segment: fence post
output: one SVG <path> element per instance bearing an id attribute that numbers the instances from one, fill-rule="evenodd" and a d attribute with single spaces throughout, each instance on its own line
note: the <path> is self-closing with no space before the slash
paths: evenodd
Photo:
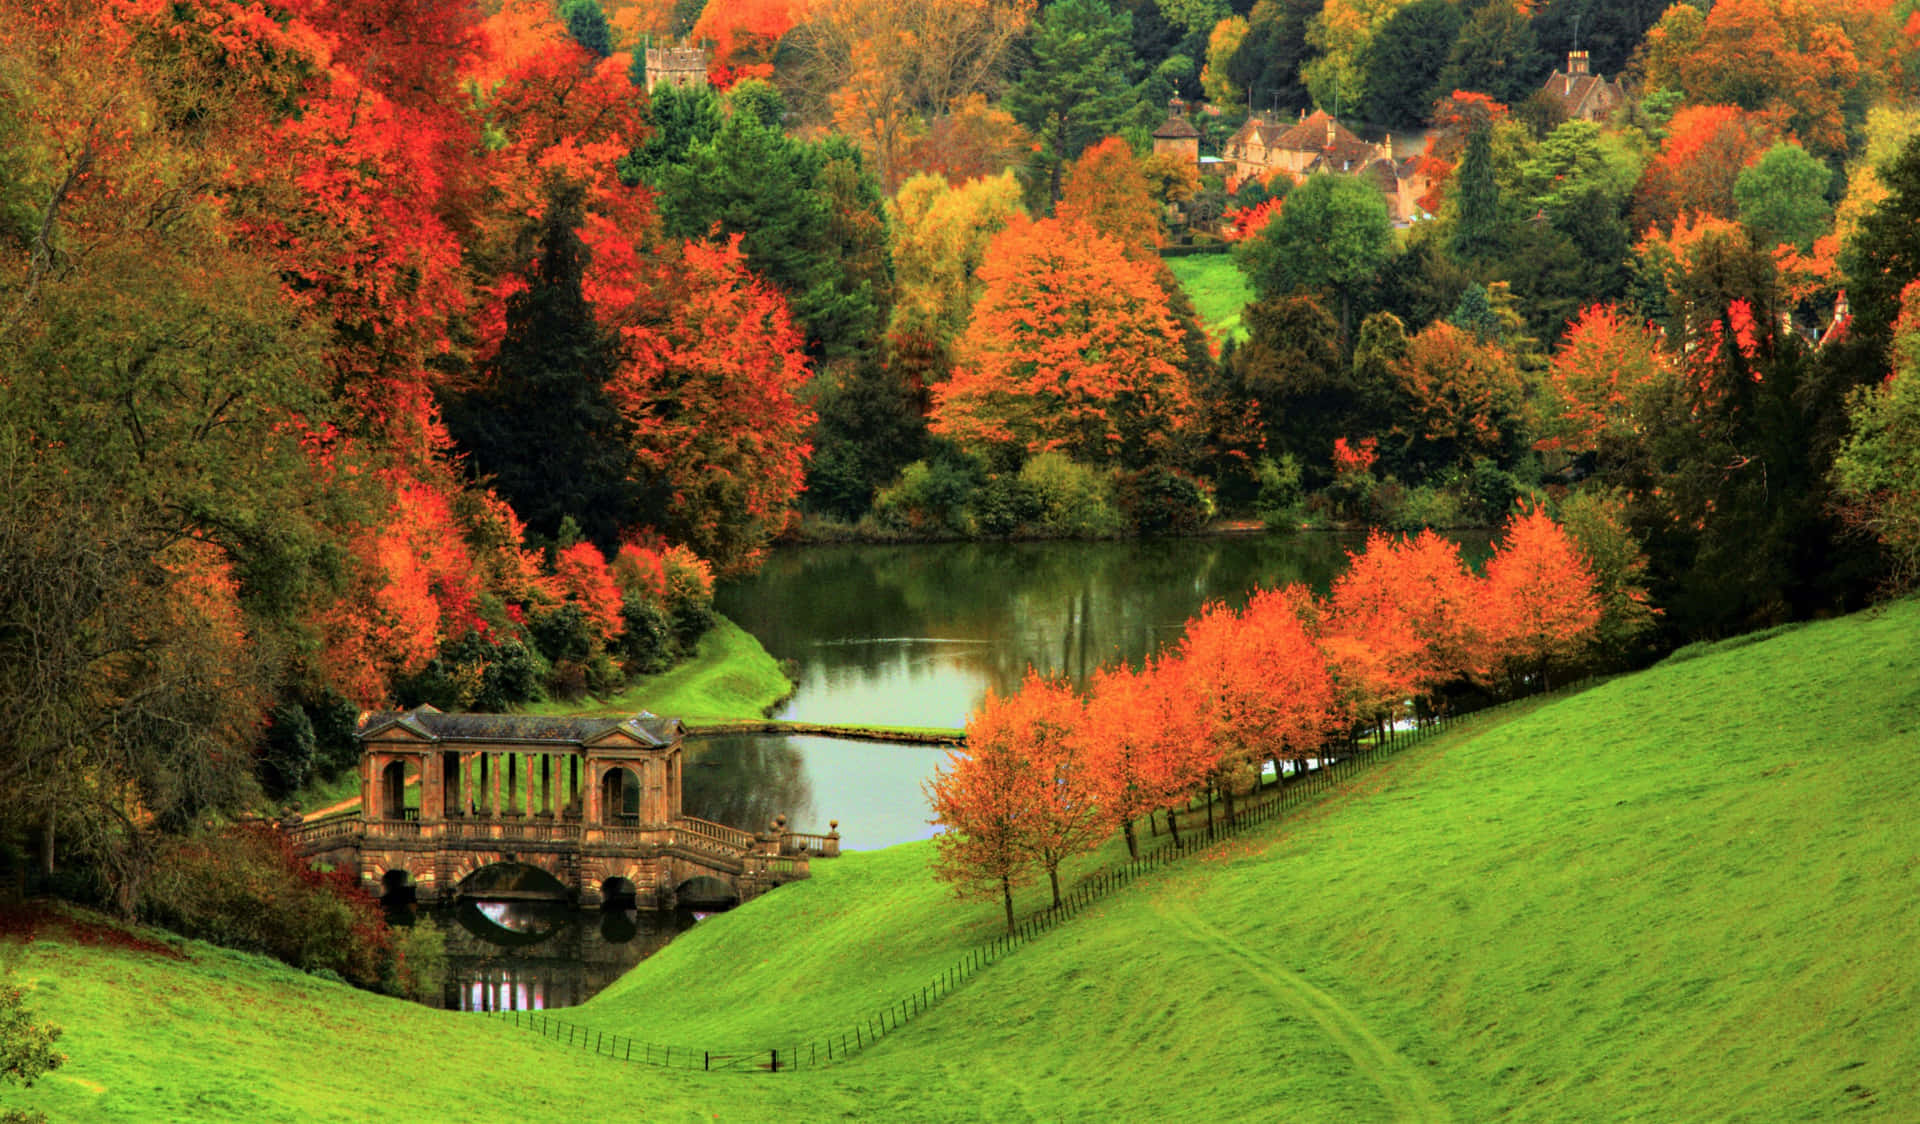
<path id="1" fill-rule="evenodd" d="M 771 1060 L 771 1071 L 777 1073 L 779 1069 L 778 1054 L 777 1048 L 770 1050 Z"/>
<path id="2" fill-rule="evenodd" d="M 710 1051 L 703 1051 L 703 1069 L 710 1071 L 711 1065 L 711 1056 Z"/>

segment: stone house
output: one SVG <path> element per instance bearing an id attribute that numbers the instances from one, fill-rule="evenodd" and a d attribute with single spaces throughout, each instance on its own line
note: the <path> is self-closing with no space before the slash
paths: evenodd
<path id="1" fill-rule="evenodd" d="M 1604 121 L 1628 99 L 1622 85 L 1591 73 L 1589 53 L 1585 51 L 1570 51 L 1565 69 L 1555 71 L 1546 81 L 1541 90 L 1542 95 L 1559 106 L 1570 120 Z"/>
<path id="2" fill-rule="evenodd" d="M 662 83 L 683 88 L 704 87 L 709 84 L 707 51 L 700 46 L 656 47 L 650 45 L 645 48 L 645 87 L 649 93 Z"/>
<path id="3" fill-rule="evenodd" d="M 1290 122 L 1261 113 L 1249 118 L 1223 145 L 1223 158 L 1228 167 L 1230 186 L 1251 178 L 1282 172 L 1297 184 L 1311 174 L 1327 173 L 1362 177 L 1375 184 L 1385 196 L 1396 222 L 1406 223 L 1423 214 L 1417 201 L 1432 187 L 1418 157 L 1395 159 L 1390 134 L 1380 143 L 1367 142 L 1324 111 L 1318 110 Z"/>

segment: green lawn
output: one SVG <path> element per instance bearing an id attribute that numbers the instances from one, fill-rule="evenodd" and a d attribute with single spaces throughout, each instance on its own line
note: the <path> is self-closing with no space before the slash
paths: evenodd
<path id="1" fill-rule="evenodd" d="M 1247 279 L 1228 254 L 1197 254 L 1164 259 L 1193 303 L 1201 323 L 1216 340 L 1223 342 L 1229 339 L 1243 340 L 1248 336 L 1241 320 L 1242 309 L 1253 300 L 1253 291 Z"/>
<path id="2" fill-rule="evenodd" d="M 589 714 L 630 713 L 643 709 L 664 716 L 681 718 L 691 725 L 760 718 L 794 689 L 776 660 L 749 633 L 722 616 L 700 640 L 694 657 L 657 676 L 639 678 L 614 697 L 534 704 L 526 709 L 534 714 Z"/>
<path id="3" fill-rule="evenodd" d="M 1484 1120 L 1910 1119 L 1920 1099 L 1920 732 L 1920 601 L 1808 626 L 1758 642 L 1725 644 L 1556 702 L 1524 707 L 1433 739 L 1253 836 L 1135 884 L 985 971 L 954 996 L 842 1066 L 775 1077 L 669 1073 L 583 1058 L 503 1028 L 311 982 L 260 962 L 203 949 L 188 964 L 43 940 L 17 958 L 36 1007 L 67 1026 L 70 1062 L 23 1099 L 59 1119 L 350 1119 L 376 1101 L 388 1116 L 438 1120 L 550 1118 L 603 1109 L 613 1089 L 650 1119 L 1155 1120 L 1167 1119 Z M 816 863 L 816 876 L 701 924 L 576 1013 L 580 1022 L 653 1041 L 718 1048 L 780 1046 L 843 1026 L 924 983 L 997 928 L 997 905 L 957 903 L 924 876 L 930 846 L 917 844 Z"/>

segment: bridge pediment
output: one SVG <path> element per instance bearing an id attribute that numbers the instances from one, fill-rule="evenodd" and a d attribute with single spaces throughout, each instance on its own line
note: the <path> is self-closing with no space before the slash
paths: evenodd
<path id="1" fill-rule="evenodd" d="M 356 734 L 361 741 L 419 743 L 438 741 L 423 719 L 442 713 L 428 704 L 406 712 L 390 712 L 371 715 L 364 719 L 366 723 Z"/>

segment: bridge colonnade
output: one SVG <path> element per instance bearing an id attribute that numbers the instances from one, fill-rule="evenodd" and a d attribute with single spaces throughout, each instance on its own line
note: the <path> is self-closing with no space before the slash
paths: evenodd
<path id="1" fill-rule="evenodd" d="M 599 904 L 604 888 L 616 887 L 643 908 L 672 907 L 692 888 L 705 902 L 741 902 L 784 881 L 806 877 L 809 856 L 837 853 L 838 836 L 800 836 L 786 831 L 783 817 L 758 834 L 686 816 L 682 811 L 683 731 L 679 722 L 642 713 L 627 717 L 579 718 L 445 713 L 425 705 L 410 711 L 365 714 L 355 735 L 361 743 L 361 807 L 356 813 L 286 825 L 297 851 L 310 858 L 350 866 L 375 893 L 406 885 L 420 902 L 452 901 L 475 873 L 490 868 L 542 870 L 556 884 L 487 886 L 490 896 L 565 897 L 584 905 Z"/>

